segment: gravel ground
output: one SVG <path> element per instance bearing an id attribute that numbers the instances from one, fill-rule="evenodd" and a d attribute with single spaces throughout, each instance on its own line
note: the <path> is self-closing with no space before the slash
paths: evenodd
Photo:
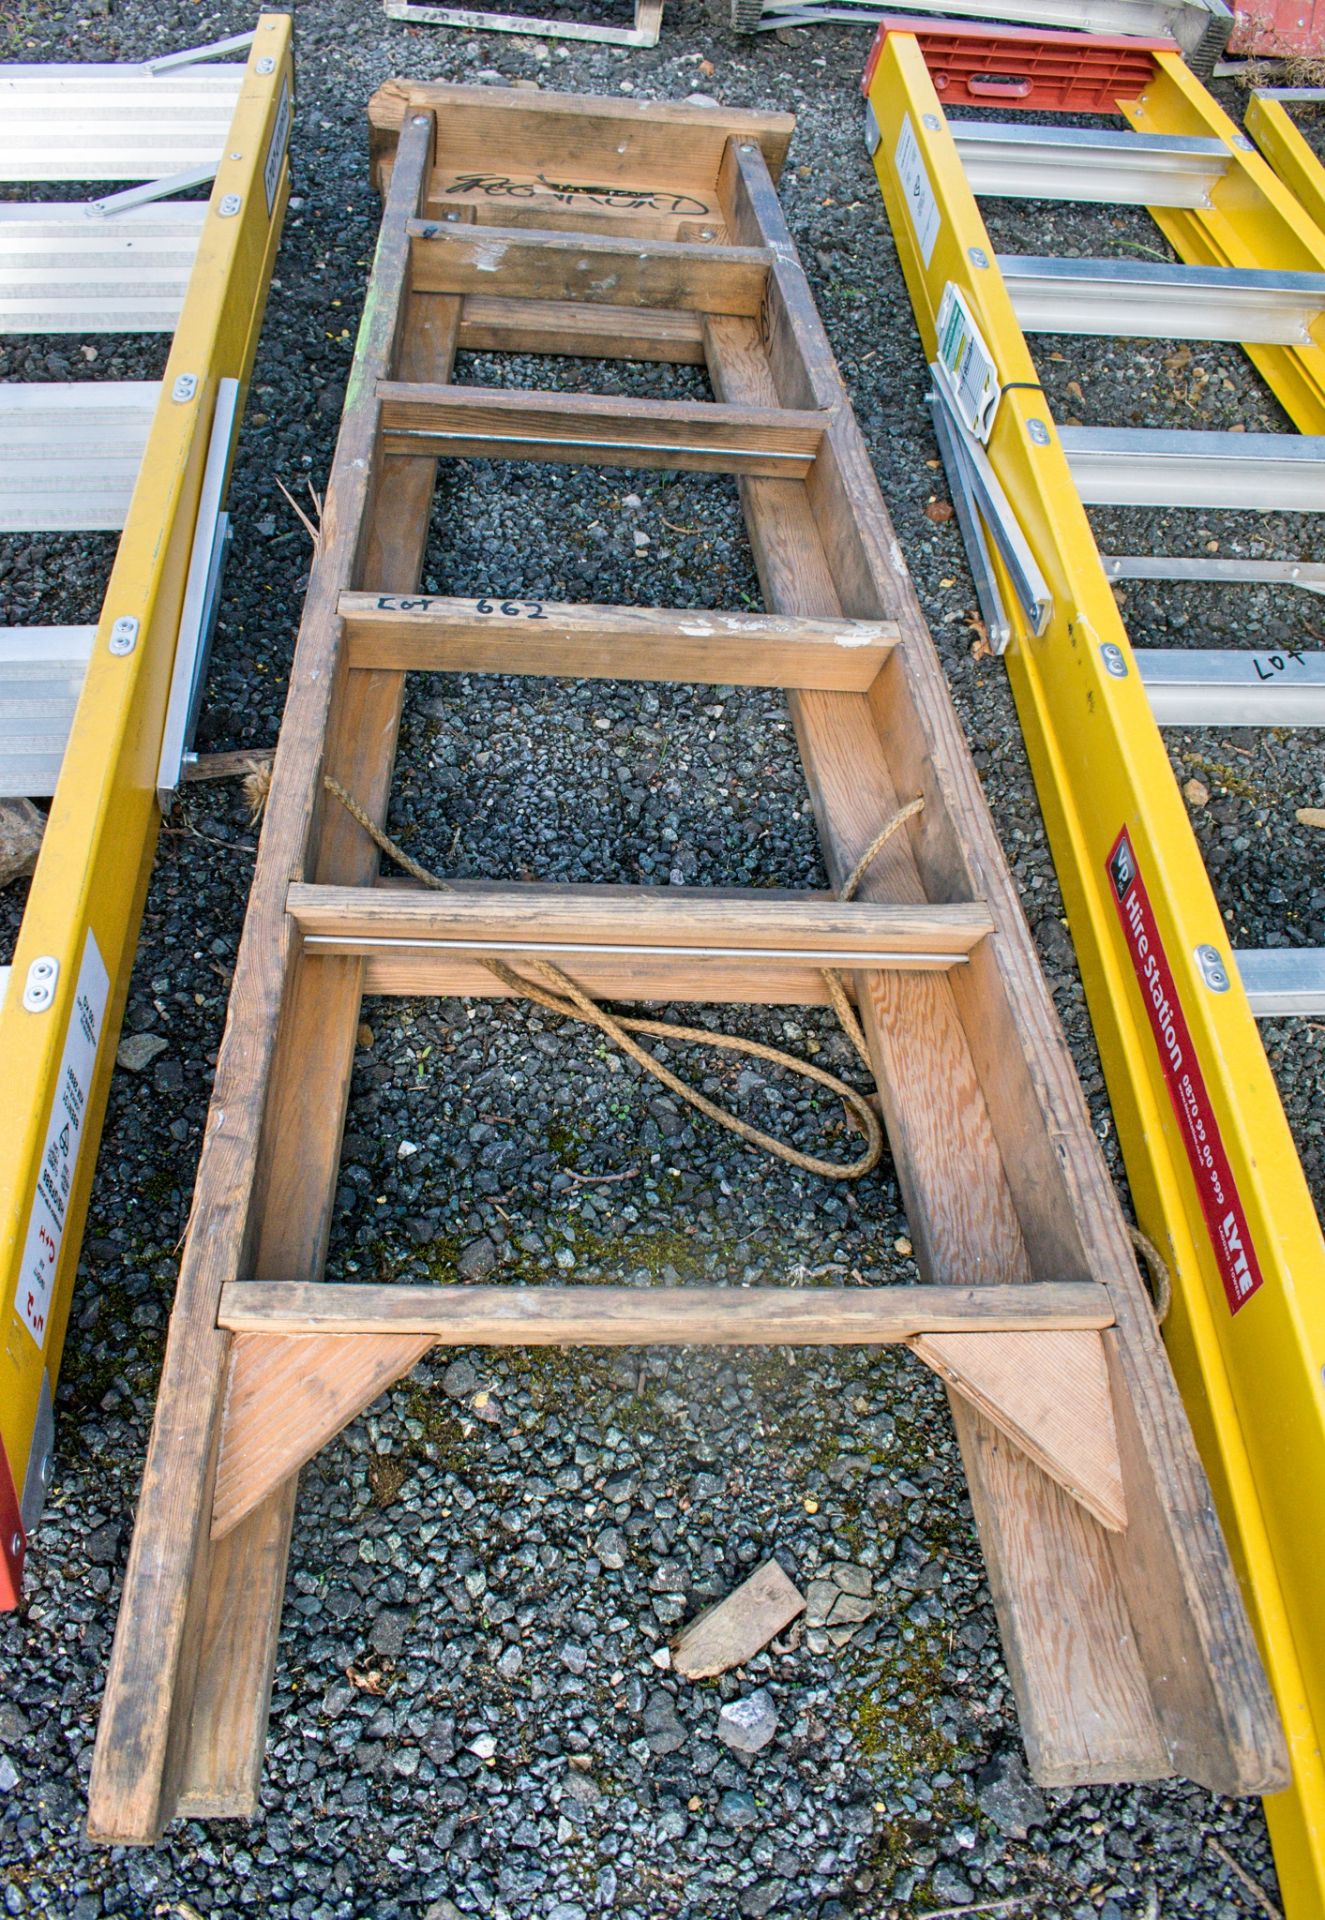
<path id="1" fill-rule="evenodd" d="M 114 1083 L 59 1402 L 59 1481 L 32 1553 L 26 1610 L 1 1625 L 0 1784 L 8 1914 L 295 1915 L 297 1920 L 786 1916 L 882 1920 L 974 1905 L 1058 1920 L 1227 1919 L 1260 1911 L 1228 1862 L 1275 1888 L 1261 1810 L 1179 1785 L 1053 1793 L 1030 1785 L 951 1428 L 936 1383 L 900 1356 L 464 1354 L 422 1368 L 322 1455 L 303 1478 L 259 1823 L 186 1823 L 155 1853 L 91 1852 L 80 1839 L 86 1774 L 175 1272 L 255 843 L 237 791 L 192 788 L 162 838 L 125 1025 L 134 1063 Z M 371 0 L 301 0 L 293 199 L 231 497 L 237 525 L 200 745 L 258 747 L 276 736 L 308 552 L 276 485 L 325 481 L 378 211 L 366 175 L 363 103 L 392 72 L 679 99 L 700 87 L 727 105 L 792 107 L 800 118 L 783 196 L 926 606 L 1115 1173 L 1117 1148 L 1003 669 L 971 652 L 972 591 L 955 530 L 924 515 L 936 490 L 921 354 L 859 133 L 859 31 L 737 42 L 692 0 L 670 0 L 661 47 L 647 54 L 390 25 Z M 718 1139 L 593 1042 L 510 1007 L 399 1001 L 365 1006 L 329 1266 L 341 1278 L 561 1271 L 579 1279 L 908 1277 L 908 1229 L 889 1169 L 847 1194 Z M 824 884 L 809 807 L 780 696 L 466 679 L 411 685 L 391 825 L 416 855 L 455 874 L 794 886 Z M 467 466 L 441 483 L 426 578 L 436 590 L 700 605 L 759 604 L 732 483 L 720 478 Z M 1194 818 L 1236 941 L 1323 941 L 1321 867 L 1293 810 L 1325 800 L 1317 735 L 1170 735 L 1174 771 L 1209 790 Z M 1275 426 L 1274 410 L 1234 350 L 1044 340 L 1038 354 L 1058 412 L 1093 422 Z M 86 13 L 23 1 L 0 21 L 0 55 L 24 59 L 140 57 L 243 28 L 247 6 L 119 0 Z M 736 1677 L 691 1687 L 653 1658 L 676 1624 L 773 1553 L 812 1597 L 810 1618 Z M 1136 585 L 1126 610 L 1139 643 L 1181 645 L 1184 633 L 1260 645 L 1301 635 L 1302 605 L 1249 589 L 1221 596 Z M 0 543 L 0 620 L 95 618 L 99 588 L 83 542 Z M 1157 243 L 1140 215 L 1006 206 L 994 210 L 997 243 L 1024 251 L 1110 251 Z M 697 370 L 465 357 L 459 379 L 684 396 L 708 391 Z M 852 1142 L 832 1112 L 759 1072 L 680 1057 L 743 1112 L 805 1145 Z M 9 342 L 0 353 L 5 378 L 141 377 L 160 368 L 159 341 Z M 1265 1033 L 1319 1204 L 1324 1197 L 1319 1028 L 1280 1026 Z M 767 1010 L 739 1023 L 851 1073 L 842 1043 L 818 1014 Z M 1120 549 L 1192 534 L 1156 516 L 1120 515 L 1103 532 Z M 748 1754 L 721 1739 L 723 1703 L 759 1694 L 749 1715 L 768 1743 Z M 1257 521 L 1256 552 L 1300 552 L 1318 529 Z M 12 937 L 22 889 L 8 890 L 0 939 Z M 1247 537 L 1213 514 L 1200 538 Z"/>

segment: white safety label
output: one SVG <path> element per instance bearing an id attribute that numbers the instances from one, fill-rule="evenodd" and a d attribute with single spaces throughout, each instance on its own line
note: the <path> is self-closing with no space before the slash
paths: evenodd
<path id="1" fill-rule="evenodd" d="M 40 1350 L 44 1351 L 49 1325 L 51 1301 L 109 993 L 109 977 L 91 930 L 87 934 L 52 1107 L 18 1281 L 16 1304 L 20 1316 Z M 53 1018 L 51 1012 L 33 1017 Z"/>
<path id="2" fill-rule="evenodd" d="M 981 443 L 987 442 L 1002 393 L 996 367 L 962 292 L 950 281 L 945 287 L 937 318 L 937 356 L 948 377 L 950 390 L 963 423 L 973 432 Z"/>
<path id="3" fill-rule="evenodd" d="M 910 117 L 906 115 L 903 120 L 895 155 L 895 166 L 924 266 L 928 268 L 942 223 L 938 206 Z"/>
<path id="4" fill-rule="evenodd" d="M 288 78 L 283 79 L 277 114 L 265 158 L 263 176 L 268 217 L 272 214 L 291 125 L 291 103 L 289 83 Z"/>

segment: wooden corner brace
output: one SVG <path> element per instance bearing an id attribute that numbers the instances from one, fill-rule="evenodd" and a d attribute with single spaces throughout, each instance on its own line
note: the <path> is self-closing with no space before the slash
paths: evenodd
<path id="1" fill-rule="evenodd" d="M 431 1333 L 239 1333 L 232 1340 L 211 1529 L 212 1540 L 222 1538 L 413 1366 L 436 1341 Z M 1127 1525 L 1122 1473 L 1101 1332 L 1089 1328 L 1024 1332 L 924 1332 L 904 1343 L 1107 1528 L 1119 1532 Z"/>
<path id="2" fill-rule="evenodd" d="M 1072 1329 L 1060 1331 L 921 1334 L 908 1343 L 917 1356 L 1018 1446 L 1106 1528 L 1120 1533 L 1128 1523 L 1121 1462 L 1102 1332 Z"/>

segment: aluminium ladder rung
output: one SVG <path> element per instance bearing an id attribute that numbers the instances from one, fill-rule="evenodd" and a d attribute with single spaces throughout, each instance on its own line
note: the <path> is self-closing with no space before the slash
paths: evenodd
<path id="1" fill-rule="evenodd" d="M 85 672 L 97 631 L 94 626 L 26 627 L 0 628 L 0 798 L 48 796 L 54 793 Z"/>
<path id="2" fill-rule="evenodd" d="M 1236 511 L 1325 511 L 1325 436 L 1133 428 L 1062 427 L 1058 429 L 1078 493 L 1085 505 L 1164 506 L 1175 508 L 1226 508 Z"/>
<path id="3" fill-rule="evenodd" d="M 41 205 L 0 204 L 0 334 L 173 331 L 179 317 L 207 211 L 206 202 L 162 203 L 131 207 L 102 218 L 78 202 Z"/>
<path id="4" fill-rule="evenodd" d="M 1220 649 L 1169 650 L 1138 649 L 1135 656 L 1156 722 L 1162 726 L 1262 727 L 1267 726 L 1325 727 L 1325 653 L 1282 650 L 1255 653 Z"/>
<path id="5" fill-rule="evenodd" d="M 998 263 L 1022 328 L 1028 332 L 1103 335 L 1166 339 L 1225 340 L 1242 344 L 1311 345 L 1311 326 L 1325 311 L 1325 274 L 1274 271 L 1118 259 L 1000 255 Z"/>
<path id="6" fill-rule="evenodd" d="M 962 160 L 969 185 L 976 195 L 1179 208 L 1207 208 L 1212 188 L 1227 170 L 1228 152 L 1221 141 L 1203 137 L 1146 135 L 1102 129 L 951 120 L 948 124 Z"/>
<path id="7" fill-rule="evenodd" d="M 149 66 L 58 64 L 0 67 L 0 181 L 68 181 L 149 180 L 212 161 L 224 149 L 246 69 L 241 66 L 198 66 L 154 74 Z"/>
<path id="8" fill-rule="evenodd" d="M 0 532 L 119 530 L 123 526 L 152 425 L 161 386 L 156 381 L 0 384 Z"/>
<path id="9" fill-rule="evenodd" d="M 1295 588 L 1314 593 L 1325 593 L 1325 564 L 1298 560 L 1265 560 L 1207 556 L 1115 555 L 1101 553 L 1100 559 L 1110 580 L 1144 580 L 1258 585 Z"/>
<path id="10" fill-rule="evenodd" d="M 1253 1014 L 1258 1019 L 1325 1014 L 1325 948 L 1239 949 L 1234 955 L 1241 981 Z"/>

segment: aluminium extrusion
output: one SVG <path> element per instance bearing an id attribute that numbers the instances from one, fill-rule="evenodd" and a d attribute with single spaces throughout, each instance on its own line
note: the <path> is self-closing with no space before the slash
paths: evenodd
<path id="1" fill-rule="evenodd" d="M 656 46 L 660 35 L 663 0 L 635 0 L 633 24 L 630 28 L 589 22 L 566 21 L 529 15 L 514 15 L 485 9 L 424 4 L 419 0 L 384 0 L 384 12 L 388 18 L 407 23 L 535 35 L 544 38 L 561 38 L 641 49 Z"/>
<path id="2" fill-rule="evenodd" d="M 1195 556 L 1114 555 L 1101 553 L 1100 559 L 1111 580 L 1201 581 L 1225 584 L 1249 584 L 1290 587 L 1318 594 L 1325 593 L 1325 564 L 1296 560 Z"/>
<path id="3" fill-rule="evenodd" d="M 1227 170 L 1228 156 L 1223 144 L 1205 137 L 1143 135 L 1106 129 L 953 120 L 947 126 L 963 162 L 971 189 L 978 195 L 1181 208 L 1208 208 L 1211 192 Z"/>
<path id="4" fill-rule="evenodd" d="M 220 580 L 229 541 L 229 517 L 223 507 L 239 420 L 240 382 L 226 376 L 219 381 L 181 615 L 157 776 L 157 795 L 163 812 L 167 811 L 181 780 L 184 761 L 192 746 L 219 603 Z"/>
<path id="5" fill-rule="evenodd" d="M 1267 511 L 1325 512 L 1325 436 L 1134 428 L 1111 429 L 1061 426 L 1057 429 L 1079 494 L 1086 505 L 1147 506 Z"/>
<path id="6" fill-rule="evenodd" d="M 1325 727 L 1325 653 L 1284 649 L 1250 652 L 1223 649 L 1136 649 L 1135 656 L 1156 722 L 1163 727 Z"/>
<path id="7" fill-rule="evenodd" d="M 1325 275 L 1118 259 L 1000 254 L 999 266 L 1023 331 L 1171 339 L 1218 340 L 1290 345 L 1311 343 L 1311 328 L 1325 312 Z"/>
<path id="8" fill-rule="evenodd" d="M 123 527 L 162 389 L 156 380 L 106 383 L 6 383 L 0 386 L 0 532 L 118 530 Z"/>
<path id="9" fill-rule="evenodd" d="M 948 482 L 957 523 L 970 566 L 980 614 L 992 650 L 1000 655 L 1010 642 L 1012 631 L 995 571 L 970 466 L 950 412 L 936 391 L 931 390 L 927 398 L 936 440 Z"/>
<path id="10" fill-rule="evenodd" d="M 930 365 L 935 410 L 942 409 L 966 479 L 968 491 L 973 495 L 985 526 L 1004 563 L 1027 622 L 1035 633 L 1043 633 L 1053 614 L 1052 593 L 984 449 L 961 418 L 952 400 L 946 369 L 938 360 Z"/>
<path id="11" fill-rule="evenodd" d="M 1257 1020 L 1286 1017 L 1298 1017 L 1325 1014 L 1325 948 L 1237 949 L 1235 958 L 1243 987 Z"/>

